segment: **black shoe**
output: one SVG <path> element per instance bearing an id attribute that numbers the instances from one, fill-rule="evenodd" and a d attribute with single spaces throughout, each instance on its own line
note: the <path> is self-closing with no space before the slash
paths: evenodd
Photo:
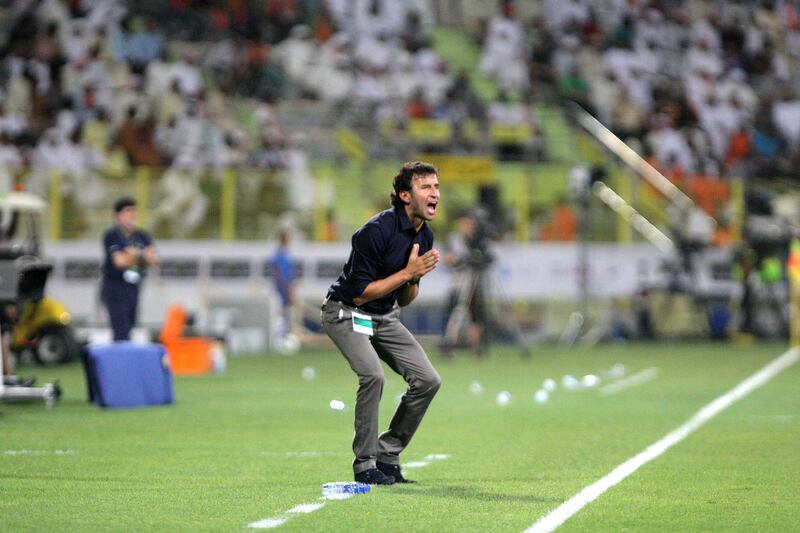
<path id="1" fill-rule="evenodd" d="M 32 387 L 36 382 L 36 376 L 22 377 L 12 374 L 3 377 L 3 383 L 5 386 Z"/>
<path id="2" fill-rule="evenodd" d="M 417 482 L 406 478 L 402 475 L 400 465 L 395 465 L 381 462 L 377 462 L 376 465 L 378 470 L 384 474 L 393 477 L 396 483 L 415 483 Z"/>
<path id="3" fill-rule="evenodd" d="M 395 483 L 395 478 L 392 476 L 387 476 L 380 470 L 376 468 L 372 468 L 355 474 L 354 480 L 357 482 L 373 485 L 391 485 Z"/>

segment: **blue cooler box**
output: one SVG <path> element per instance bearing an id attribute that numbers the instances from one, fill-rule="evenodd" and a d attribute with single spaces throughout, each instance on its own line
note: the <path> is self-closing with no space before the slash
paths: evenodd
<path id="1" fill-rule="evenodd" d="M 172 376 L 165 348 L 160 344 L 134 344 L 127 342 L 118 342 L 113 344 L 88 347 L 85 362 L 89 393 L 89 400 L 99 406 L 112 408 L 170 404 L 174 401 Z"/>

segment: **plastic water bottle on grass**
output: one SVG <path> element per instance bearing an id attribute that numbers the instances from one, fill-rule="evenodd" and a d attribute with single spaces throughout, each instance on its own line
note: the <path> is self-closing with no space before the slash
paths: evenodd
<path id="1" fill-rule="evenodd" d="M 324 497 L 328 498 L 347 497 L 354 494 L 362 494 L 370 492 L 371 486 L 368 484 L 356 482 L 329 482 L 322 485 L 322 493 Z"/>
<path id="2" fill-rule="evenodd" d="M 225 372 L 227 360 L 226 355 L 221 343 L 217 342 L 212 343 L 210 351 L 212 363 L 212 368 L 215 374 L 220 374 Z"/>

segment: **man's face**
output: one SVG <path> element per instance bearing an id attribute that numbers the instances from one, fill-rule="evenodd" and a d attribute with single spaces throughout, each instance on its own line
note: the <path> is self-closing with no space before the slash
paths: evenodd
<path id="1" fill-rule="evenodd" d="M 421 219 L 426 221 L 430 221 L 434 218 L 440 198 L 439 185 L 437 174 L 427 174 L 423 175 L 415 175 L 412 179 L 412 187 L 411 191 L 401 191 L 400 198 L 409 203 L 405 208 L 411 219 Z"/>
<path id="2" fill-rule="evenodd" d="M 129 206 L 124 208 L 117 213 L 117 220 L 118 224 L 128 231 L 132 231 L 135 227 L 136 221 L 136 206 Z"/>

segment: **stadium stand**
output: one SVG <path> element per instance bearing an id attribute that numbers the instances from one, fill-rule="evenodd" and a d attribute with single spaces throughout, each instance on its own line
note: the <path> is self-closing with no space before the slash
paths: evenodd
<path id="1" fill-rule="evenodd" d="M 723 11 L 713 2 L 529 1 L 467 2 L 445 9 L 442 2 L 334 1 L 217 2 L 90 2 L 6 2 L 0 36 L 3 57 L 0 138 L 4 191 L 24 182 L 24 187 L 43 196 L 50 194 L 54 168 L 61 172 L 65 216 L 61 237 L 90 236 L 97 215 L 87 214 L 107 202 L 109 180 L 125 180 L 138 167 L 152 168 L 152 228 L 165 236 L 188 237 L 207 235 L 207 224 L 225 217 L 208 198 L 221 191 L 225 169 L 235 168 L 239 197 L 265 196 L 264 187 L 284 189 L 267 208 L 272 220 L 285 210 L 324 213 L 332 203 L 302 192 L 326 188 L 345 163 L 351 178 L 370 171 L 373 160 L 397 161 L 422 152 L 481 155 L 531 163 L 567 162 L 576 154 L 573 131 L 562 103 L 576 101 L 688 193 L 698 188 L 693 182 L 736 177 L 791 180 L 797 157 L 794 82 L 798 27 L 796 7 L 790 2 L 734 2 Z M 193 215 L 179 225 L 164 215 L 184 205 Z M 258 232 L 240 234 L 238 221 L 232 234 L 254 237 Z M 724 196 L 702 205 L 724 205 Z M 251 220 L 249 226 L 263 228 L 266 223 Z"/>
<path id="2" fill-rule="evenodd" d="M 7 0 L 0 3 L 0 191 L 24 188 L 48 199 L 48 240 L 95 239 L 108 222 L 107 205 L 120 193 L 138 198 L 140 222 L 162 242 L 171 239 L 265 240 L 286 222 L 298 227 L 301 240 L 343 240 L 371 214 L 386 206 L 387 191 L 375 176 L 392 174 L 400 161 L 423 156 L 442 168 L 442 187 L 448 201 L 435 225 L 444 234 L 460 209 L 482 202 L 498 219 L 495 237 L 502 241 L 573 241 L 581 238 L 581 220 L 569 178 L 575 167 L 588 167 L 593 180 L 603 178 L 609 199 L 624 201 L 658 230 L 679 239 L 686 216 L 648 176 L 661 175 L 716 221 L 706 242 L 729 245 L 741 240 L 749 192 L 762 186 L 772 191 L 775 213 L 800 225 L 795 169 L 798 164 L 796 83 L 799 27 L 796 4 L 784 1 L 730 2 L 655 0 L 503 0 L 488 3 L 468 0 L 368 0 L 172 1 Z M 617 209 L 592 204 L 584 239 L 632 244 L 646 240 Z M 637 157 L 620 157 L 617 142 Z"/>

